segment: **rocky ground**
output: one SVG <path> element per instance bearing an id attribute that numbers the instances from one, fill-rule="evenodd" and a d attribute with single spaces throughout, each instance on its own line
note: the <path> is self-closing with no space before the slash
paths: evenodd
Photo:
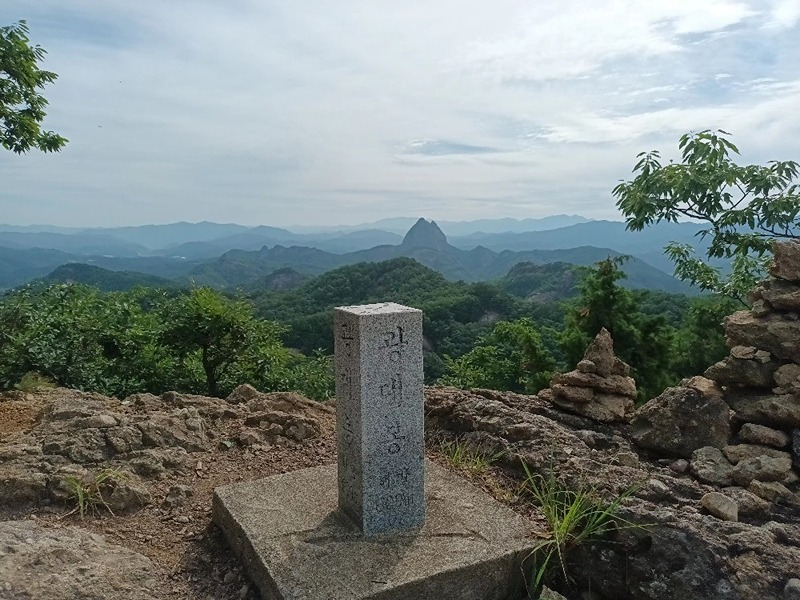
<path id="1" fill-rule="evenodd" d="M 138 395 L 123 401 L 64 389 L 0 395 L 0 599 L 151 598 L 254 599 L 258 596 L 210 521 L 211 493 L 215 486 L 334 461 L 334 409 L 291 394 L 260 394 L 245 385 L 225 400 L 167 393 L 162 396 Z M 567 598 L 620 599 L 798 599 L 800 570 L 800 507 L 796 481 L 784 481 L 793 496 L 767 501 L 742 486 L 704 484 L 692 472 L 692 460 L 660 458 L 632 443 L 630 424 L 613 422 L 603 423 L 562 409 L 545 398 L 487 391 L 429 387 L 425 393 L 430 456 L 447 464 L 446 446 L 454 440 L 496 458 L 490 469 L 473 469 L 455 459 L 451 465 L 484 489 L 529 518 L 532 535 L 542 535 L 546 527 L 537 509 L 518 493 L 522 461 L 537 473 L 554 472 L 570 486 L 591 485 L 609 496 L 632 487 L 636 490 L 622 512 L 625 518 L 646 527 L 621 531 L 608 541 L 586 545 L 572 554 L 568 568 L 572 580 L 558 583 Z M 82 519 L 67 481 L 81 481 L 87 491 L 102 473 L 113 473 L 100 487 L 105 503 L 88 504 Z M 735 499 L 738 521 L 730 521 L 704 498 L 711 492 Z M 593 596 L 578 596 L 590 588 Z"/>
<path id="2" fill-rule="evenodd" d="M 260 394 L 245 386 L 226 400 L 167 393 L 160 397 L 140 395 L 123 400 L 61 389 L 26 394 L 15 392 L 0 396 L 0 599 L 137 599 L 142 598 L 253 599 L 258 597 L 210 521 L 211 495 L 215 486 L 330 462 L 335 458 L 333 409 L 292 394 Z M 113 473 L 100 488 L 107 505 L 89 503 L 82 519 L 67 480 L 80 480 L 88 490 L 102 473 Z"/>

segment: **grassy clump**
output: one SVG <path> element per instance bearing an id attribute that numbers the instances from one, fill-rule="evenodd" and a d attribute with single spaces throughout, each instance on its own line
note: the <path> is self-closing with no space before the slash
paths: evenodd
<path id="1" fill-rule="evenodd" d="M 64 478 L 64 483 L 68 491 L 72 494 L 71 498 L 76 504 L 75 508 L 67 514 L 73 514 L 78 511 L 82 520 L 87 513 L 99 514 L 99 507 L 105 507 L 113 517 L 113 512 L 103 496 L 103 490 L 113 487 L 127 475 L 123 471 L 107 468 L 94 475 L 82 477 L 71 475 Z"/>
<path id="2" fill-rule="evenodd" d="M 503 453 L 493 453 L 481 447 L 466 443 L 458 439 L 439 442 L 439 448 L 451 468 L 461 470 L 468 471 L 477 474 L 485 472 L 491 464 L 497 460 Z"/>
<path id="3" fill-rule="evenodd" d="M 529 576 L 529 596 L 538 599 L 545 583 L 558 566 L 566 579 L 566 556 L 574 548 L 588 541 L 595 540 L 621 527 L 640 527 L 620 518 L 618 513 L 622 505 L 635 491 L 635 487 L 629 488 L 610 500 L 604 500 L 596 487 L 583 485 L 572 491 L 558 480 L 552 469 L 544 476 L 532 473 L 524 462 L 525 476 L 522 493 L 531 495 L 540 508 L 548 526 L 533 550 L 523 561 L 523 569 Z"/>

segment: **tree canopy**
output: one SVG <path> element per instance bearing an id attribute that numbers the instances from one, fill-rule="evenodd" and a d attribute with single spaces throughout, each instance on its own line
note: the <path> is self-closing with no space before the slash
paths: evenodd
<path id="1" fill-rule="evenodd" d="M 46 51 L 38 45 L 31 45 L 28 35 L 29 31 L 27 24 L 24 20 L 8 26 L 0 27 L 0 143 L 5 148 L 20 155 L 34 148 L 46 152 L 54 152 L 59 150 L 69 141 L 52 131 L 46 131 L 40 128 L 46 114 L 47 101 L 39 92 L 58 77 L 56 73 L 40 69 L 38 63 L 43 60 Z"/>
<path id="2" fill-rule="evenodd" d="M 705 260 L 697 256 L 689 245 L 672 243 L 664 249 L 676 265 L 676 275 L 704 289 L 720 293 L 743 301 L 748 290 L 763 276 L 765 259 L 769 256 L 772 240 L 779 238 L 796 238 L 800 229 L 800 195 L 797 183 L 798 165 L 795 161 L 771 161 L 764 165 L 737 165 L 730 156 L 740 154 L 738 149 L 729 139 L 730 133 L 706 130 L 698 133 L 687 133 L 680 138 L 681 162 L 662 165 L 658 151 L 640 153 L 633 171 L 637 175 L 632 181 L 622 182 L 614 188 L 613 193 L 630 229 L 637 231 L 662 220 L 676 222 L 682 218 L 698 220 L 708 224 L 700 233 L 701 238 L 709 238 Z M 731 273 L 724 277 L 720 269 L 709 264 L 709 259 L 727 259 L 731 261 Z"/>

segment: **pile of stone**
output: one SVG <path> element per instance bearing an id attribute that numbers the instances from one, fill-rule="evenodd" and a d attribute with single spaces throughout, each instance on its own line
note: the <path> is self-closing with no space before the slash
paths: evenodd
<path id="1" fill-rule="evenodd" d="M 796 498 L 784 484 L 792 485 L 799 480 L 792 467 L 800 472 L 800 241 L 778 242 L 774 246 L 774 261 L 770 272 L 773 278 L 759 285 L 750 294 L 752 309 L 735 313 L 726 319 L 725 325 L 727 340 L 731 350 L 729 356 L 707 369 L 705 376 L 723 386 L 726 401 L 733 412 L 734 443 L 722 448 L 722 456 L 715 456 L 719 464 L 716 472 L 723 482 L 746 486 L 751 491 L 768 500 Z"/>
<path id="2" fill-rule="evenodd" d="M 583 358 L 572 372 L 556 374 L 551 381 L 549 389 L 540 392 L 539 396 L 566 410 L 602 422 L 628 422 L 634 410 L 634 401 L 637 395 L 635 381 L 630 376 L 630 367 L 615 355 L 613 349 L 613 341 L 608 331 L 604 327 L 589 346 Z"/>

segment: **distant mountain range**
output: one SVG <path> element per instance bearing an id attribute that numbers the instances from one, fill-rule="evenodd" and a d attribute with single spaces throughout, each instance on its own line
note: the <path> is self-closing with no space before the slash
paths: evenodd
<path id="1" fill-rule="evenodd" d="M 295 280 L 302 281 L 302 276 L 317 275 L 336 268 L 361 262 L 378 262 L 400 257 L 408 257 L 443 274 L 450 280 L 479 281 L 500 279 L 519 263 L 538 265 L 553 263 L 588 265 L 621 253 L 613 249 L 584 245 L 562 249 L 494 250 L 482 245 L 467 250 L 453 246 L 435 222 L 418 219 L 399 244 L 383 244 L 352 252 L 336 253 L 306 246 L 264 246 L 259 250 L 230 250 L 212 258 L 190 260 L 184 257 L 166 256 L 113 257 L 107 256 L 76 256 L 55 250 L 27 249 L 0 249 L 0 286 L 9 287 L 48 274 L 47 281 L 74 281 L 118 289 L 126 289 L 136 284 L 138 274 L 140 285 L 205 285 L 225 289 L 241 288 L 260 289 L 292 285 Z M 633 288 L 656 289 L 676 293 L 691 293 L 689 285 L 633 256 L 623 267 L 628 279 L 623 284 Z M 502 246 L 502 237 L 497 234 L 481 234 L 481 238 Z M 373 230 L 344 235 L 362 234 L 362 239 L 371 239 Z M 537 269 L 528 266 L 525 277 L 535 275 Z M 103 269 L 126 273 L 116 276 L 103 273 Z M 282 269 L 285 277 L 277 277 L 273 275 Z M 58 235 L 54 233 L 33 233 L 32 235 Z M 15 252 L 20 265 L 13 265 Z M 64 263 L 87 263 L 79 265 Z"/>

